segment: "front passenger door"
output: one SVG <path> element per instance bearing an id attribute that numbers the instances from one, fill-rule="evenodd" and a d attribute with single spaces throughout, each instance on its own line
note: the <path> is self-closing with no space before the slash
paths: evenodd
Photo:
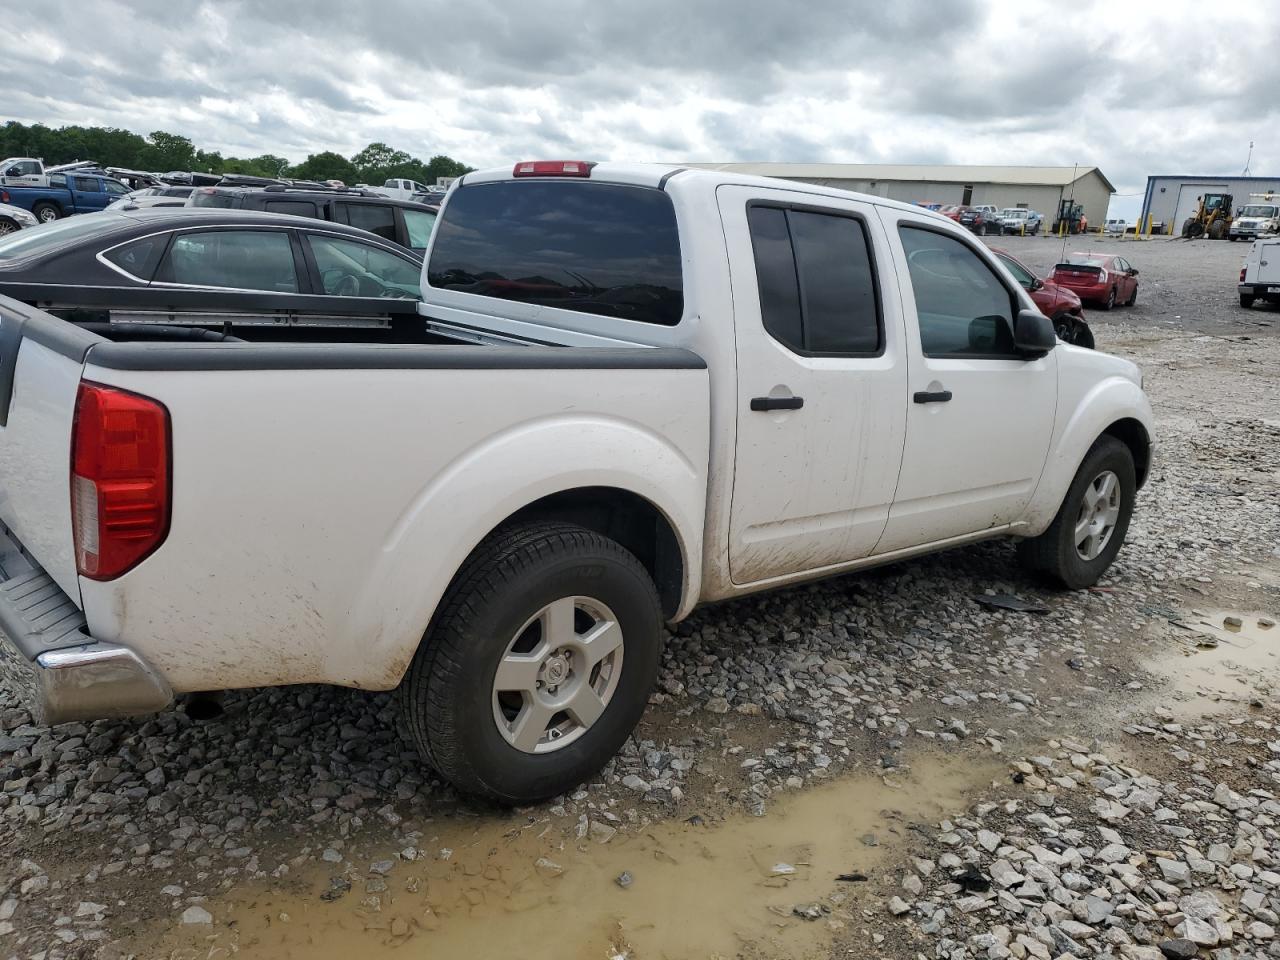
<path id="1" fill-rule="evenodd" d="M 1013 318 L 1022 304 L 1012 288 L 1005 285 L 984 248 L 924 218 L 880 208 L 897 262 L 901 297 L 908 322 L 908 385 L 903 401 L 907 410 L 906 440 L 901 473 L 885 532 L 876 548 L 876 554 L 954 538 L 1015 523 L 1020 519 L 1041 476 L 1055 422 L 1057 390 L 1056 356 L 1053 351 L 1038 359 L 1024 358 L 1013 346 Z"/>

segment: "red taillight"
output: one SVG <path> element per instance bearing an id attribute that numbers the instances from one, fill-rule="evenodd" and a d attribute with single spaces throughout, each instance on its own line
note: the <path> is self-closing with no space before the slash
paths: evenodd
<path id="1" fill-rule="evenodd" d="M 573 177 L 588 178 L 595 163 L 583 161 L 528 161 L 515 164 L 513 171 L 513 177 Z"/>
<path id="2" fill-rule="evenodd" d="M 134 567 L 161 544 L 168 533 L 170 513 L 170 424 L 167 409 L 157 401 L 121 390 L 92 383 L 81 383 L 77 396 L 72 436 L 71 505 L 77 567 L 81 575 L 98 581 L 116 578 Z"/>
<path id="3" fill-rule="evenodd" d="M 1239 282 L 1244 283 L 1246 276 L 1246 267 L 1242 267 L 1240 271 Z"/>
<path id="4" fill-rule="evenodd" d="M 7 191 L 0 190 L 0 202 L 7 203 L 11 203 L 11 198 Z"/>

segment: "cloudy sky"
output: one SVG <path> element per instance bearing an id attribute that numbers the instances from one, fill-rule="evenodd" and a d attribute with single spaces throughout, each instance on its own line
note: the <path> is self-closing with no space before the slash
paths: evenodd
<path id="1" fill-rule="evenodd" d="M 1280 169 L 1280 34 L 1264 2 L 1038 2 L 1034 0 L 806 0 L 652 0 L 642 3 L 601 0 L 272 0 L 268 2 L 138 0 L 89 4 L 83 16 L 8 15 L 0 39 L 1 119 L 120 126 L 144 134 L 159 128 L 191 137 L 198 146 L 241 156 L 271 152 L 296 160 L 325 148 L 348 155 L 377 139 L 425 158 L 441 152 L 479 167 L 538 157 L 709 161 L 756 160 L 1098 165 L 1123 194 L 1140 192 L 1149 173 L 1239 173 L 1254 139 L 1253 173 Z"/>

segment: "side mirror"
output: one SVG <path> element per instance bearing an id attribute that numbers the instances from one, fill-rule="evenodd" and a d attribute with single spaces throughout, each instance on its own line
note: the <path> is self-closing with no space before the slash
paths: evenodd
<path id="1" fill-rule="evenodd" d="M 1139 271 L 1135 268 L 1130 268 L 1127 272 L 1129 276 L 1133 276 L 1135 277 L 1139 275 Z"/>
<path id="2" fill-rule="evenodd" d="M 1030 285 L 1029 290 L 1033 292 L 1043 289 L 1045 285 L 1043 280 L 1039 278 L 1033 278 Z"/>
<path id="3" fill-rule="evenodd" d="M 1014 322 L 1014 346 L 1029 359 L 1042 357 L 1055 347 L 1057 340 L 1052 321 L 1037 310 L 1027 310 L 1023 309 L 1017 315 Z"/>

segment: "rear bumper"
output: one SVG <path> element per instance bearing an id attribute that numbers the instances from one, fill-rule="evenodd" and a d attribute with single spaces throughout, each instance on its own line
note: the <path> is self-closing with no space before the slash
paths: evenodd
<path id="1" fill-rule="evenodd" d="M 94 640 L 88 633 L 85 618 L 71 600 L 21 548 L 10 532 L 0 525 L 0 680 L 16 693 L 37 724 L 43 725 L 150 713 L 164 708 L 173 701 L 172 691 L 163 677 L 135 652 L 121 645 Z"/>
<path id="2" fill-rule="evenodd" d="M 1269 299 L 1280 299 L 1280 283 L 1240 283 L 1237 290 L 1240 294 Z"/>

